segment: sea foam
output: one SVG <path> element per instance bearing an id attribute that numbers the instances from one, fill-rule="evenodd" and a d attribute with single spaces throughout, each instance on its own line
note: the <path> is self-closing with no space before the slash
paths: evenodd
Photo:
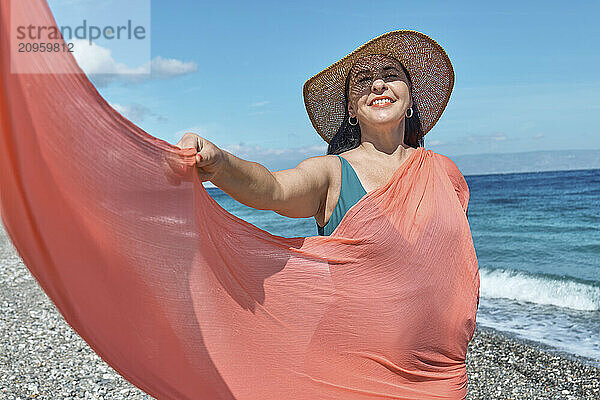
<path id="1" fill-rule="evenodd" d="M 480 268 L 480 296 L 491 298 L 504 298 L 541 304 L 546 304 L 578 310 L 591 311 L 600 310 L 600 287 L 591 283 L 580 282 L 568 277 L 562 277 L 547 275 L 538 275 L 526 272 L 512 270 Z"/>

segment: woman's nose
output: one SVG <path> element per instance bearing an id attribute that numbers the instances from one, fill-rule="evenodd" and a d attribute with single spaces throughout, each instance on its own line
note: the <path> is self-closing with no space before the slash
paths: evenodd
<path id="1" fill-rule="evenodd" d="M 384 80 L 380 78 L 381 79 L 376 79 L 373 83 L 373 89 L 377 91 L 387 88 Z"/>

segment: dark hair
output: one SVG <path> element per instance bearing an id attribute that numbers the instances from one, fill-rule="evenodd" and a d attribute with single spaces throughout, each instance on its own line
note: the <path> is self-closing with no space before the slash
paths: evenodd
<path id="1" fill-rule="evenodd" d="M 350 77 L 350 71 L 345 79 L 344 104 L 345 111 L 344 118 L 338 130 L 331 140 L 328 146 L 327 154 L 338 154 L 355 148 L 359 146 L 361 142 L 361 135 L 360 126 L 358 123 L 354 126 L 350 125 L 348 121 L 349 115 L 347 104 L 348 104 L 348 97 Z M 411 118 L 405 118 L 405 122 L 404 143 L 414 148 L 424 147 L 424 136 L 417 105 L 412 94 L 412 81 L 408 72 L 402 63 L 400 63 L 402 68 L 410 83 L 411 92 L 410 94 L 413 99 L 413 103 L 412 107 L 413 111 Z"/>

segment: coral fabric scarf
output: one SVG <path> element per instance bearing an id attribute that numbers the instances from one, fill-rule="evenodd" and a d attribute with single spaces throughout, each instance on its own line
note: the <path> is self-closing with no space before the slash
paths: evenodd
<path id="1" fill-rule="evenodd" d="M 465 180 L 450 158 L 419 147 L 396 171 L 387 184 L 367 194 L 350 209 L 332 235 L 288 238 L 273 235 L 228 213 L 208 195 L 193 168 L 195 149 L 181 150 L 142 131 L 110 107 L 77 66 L 71 54 L 38 54 L 29 68 L 39 72 L 49 71 L 59 62 L 74 69 L 70 74 L 11 74 L 10 23 L 54 26 L 53 16 L 44 0 L 0 1 L 0 35 L 0 179 L 2 220 L 23 261 L 70 325 L 110 365 L 128 380 L 157 399 L 347 399 L 457 399 L 466 397 L 466 348 L 474 332 L 479 295 L 478 265 L 466 212 L 470 194 Z M 165 159 L 177 174 L 191 178 L 176 186 L 164 171 Z"/>

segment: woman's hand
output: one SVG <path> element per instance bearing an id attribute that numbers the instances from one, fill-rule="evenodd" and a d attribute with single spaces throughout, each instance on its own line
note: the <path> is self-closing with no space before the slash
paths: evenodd
<path id="1" fill-rule="evenodd" d="M 211 142 L 193 133 L 185 133 L 176 145 L 178 147 L 182 149 L 189 148 L 193 148 L 197 150 L 196 159 L 196 164 L 197 172 L 200 177 L 202 182 L 212 180 L 216 174 L 222 170 L 226 156 L 222 150 Z"/>
<path id="2" fill-rule="evenodd" d="M 223 151 L 209 141 L 193 133 L 186 133 L 175 146 L 181 149 L 192 149 L 196 150 L 195 163 L 191 164 L 182 162 L 182 156 L 175 153 L 165 152 L 162 156 L 162 168 L 168 182 L 172 185 L 176 186 L 180 185 L 181 181 L 190 182 L 193 180 L 193 174 L 197 173 L 203 182 L 212 179 L 223 167 L 225 156 Z"/>

